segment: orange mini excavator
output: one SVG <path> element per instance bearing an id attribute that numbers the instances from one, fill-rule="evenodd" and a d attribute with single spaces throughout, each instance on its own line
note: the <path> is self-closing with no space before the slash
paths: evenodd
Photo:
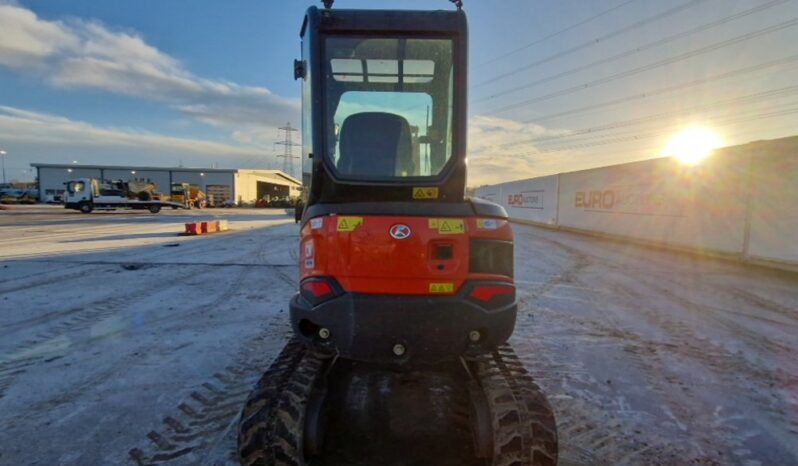
<path id="1" fill-rule="evenodd" d="M 301 224 L 299 291 L 290 302 L 290 318 L 295 336 L 258 382 L 240 416 L 239 452 L 242 465 L 291 465 L 324 464 L 342 425 L 355 424 L 369 417 L 363 406 L 374 406 L 372 432 L 399 436 L 390 417 L 377 414 L 379 403 L 362 400 L 392 398 L 390 378 L 428 378 L 416 400 L 435 392 L 435 380 L 447 384 L 451 400 L 461 400 L 466 436 L 462 446 L 478 465 L 555 465 L 558 457 L 555 420 L 547 400 L 506 342 L 514 330 L 518 304 L 513 278 L 513 235 L 503 207 L 466 196 L 467 19 L 459 4 L 454 11 L 345 10 L 309 7 L 301 28 L 302 58 L 295 62 L 295 77 L 302 80 L 302 149 L 305 196 Z M 346 420 L 342 404 L 359 402 L 362 410 Z M 400 410 L 413 411 L 411 402 Z"/>

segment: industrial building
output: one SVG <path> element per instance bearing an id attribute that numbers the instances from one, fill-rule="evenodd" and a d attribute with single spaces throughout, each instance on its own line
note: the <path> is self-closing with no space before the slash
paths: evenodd
<path id="1" fill-rule="evenodd" d="M 214 204 L 219 205 L 232 201 L 240 205 L 256 203 L 259 199 L 294 198 L 299 196 L 301 188 L 300 181 L 278 170 L 168 167 L 153 167 L 31 163 L 36 170 L 40 194 L 43 200 L 58 198 L 63 194 L 67 181 L 78 178 L 96 178 L 102 180 L 118 180 L 129 181 L 135 179 L 152 181 L 156 183 L 160 192 L 169 193 L 172 183 L 188 183 L 196 186 L 207 194 Z"/>

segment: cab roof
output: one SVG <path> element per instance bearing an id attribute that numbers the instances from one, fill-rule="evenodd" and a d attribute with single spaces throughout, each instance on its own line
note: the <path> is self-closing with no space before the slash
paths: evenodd
<path id="1" fill-rule="evenodd" d="M 436 34 L 457 34 L 466 31 L 467 25 L 466 14 L 461 10 L 435 10 L 431 11 L 407 10 L 365 10 L 343 9 L 320 9 L 312 5 L 308 10 L 299 35 L 303 36 L 308 25 L 313 25 L 318 32 L 350 33 L 369 32 L 381 34 L 388 34 L 396 32 L 412 32 Z"/>

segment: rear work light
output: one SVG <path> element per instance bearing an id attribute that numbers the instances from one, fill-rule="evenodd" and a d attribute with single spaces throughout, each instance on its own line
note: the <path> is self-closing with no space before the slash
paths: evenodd
<path id="1" fill-rule="evenodd" d="M 509 241 L 481 239 L 472 239 L 470 246 L 470 258 L 469 271 L 472 273 L 478 273 L 502 275 L 509 277 L 513 277 L 513 268 L 514 264 L 513 251 L 513 243 Z"/>
<path id="2" fill-rule="evenodd" d="M 496 309 L 513 303 L 515 299 L 515 288 L 513 284 L 495 283 L 474 284 L 468 295 L 471 300 L 477 302 L 483 307 L 490 309 Z"/>
<path id="3" fill-rule="evenodd" d="M 333 283 L 331 279 L 314 277 L 303 281 L 300 286 L 300 294 L 314 306 L 334 297 L 338 294 L 336 284 Z"/>

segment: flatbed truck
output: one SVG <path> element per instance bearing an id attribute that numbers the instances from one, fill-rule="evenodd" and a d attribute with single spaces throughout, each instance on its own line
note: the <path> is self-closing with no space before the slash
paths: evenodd
<path id="1" fill-rule="evenodd" d="M 95 210 L 118 210 L 122 209 L 147 210 L 151 213 L 155 214 L 165 207 L 188 209 L 186 204 L 164 200 L 148 191 L 143 196 L 141 192 L 133 192 L 128 183 L 123 182 L 103 183 L 99 180 L 94 178 L 82 178 L 72 180 L 66 183 L 67 187 L 65 195 L 65 208 L 76 210 L 88 214 Z"/>

